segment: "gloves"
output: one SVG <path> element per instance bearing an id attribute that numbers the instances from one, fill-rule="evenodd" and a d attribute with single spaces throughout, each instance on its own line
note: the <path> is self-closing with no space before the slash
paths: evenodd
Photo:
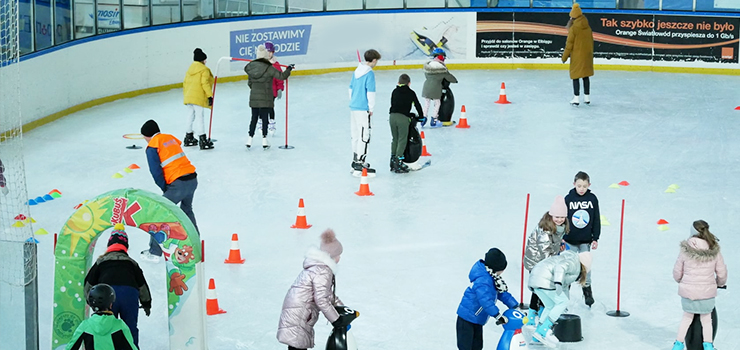
<path id="1" fill-rule="evenodd" d="M 563 287 L 561 283 L 557 282 L 555 284 L 555 290 L 557 294 L 557 295 L 561 295 L 563 292 Z"/>
<path id="2" fill-rule="evenodd" d="M 282 97 L 282 90 L 278 90 L 277 92 L 277 96 L 276 96 L 279 101 Z"/>
<path id="3" fill-rule="evenodd" d="M 149 317 L 151 312 L 151 308 L 147 307 L 145 307 L 144 310 L 147 317 Z"/>
<path id="4" fill-rule="evenodd" d="M 346 314 L 344 315 L 340 315 L 340 316 L 336 321 L 332 322 L 332 326 L 335 328 L 339 328 L 348 326 L 355 317 L 355 314 Z"/>
<path id="5" fill-rule="evenodd" d="M 0 187 L 0 193 L 1 191 L 3 195 L 7 195 L 9 192 L 9 190 L 7 186 L 2 186 L 4 187 Z"/>
<path id="6" fill-rule="evenodd" d="M 505 316 L 501 315 L 501 316 L 497 318 L 496 323 L 496 325 L 502 325 L 507 323 L 508 322 L 508 318 Z"/>
<path id="7" fill-rule="evenodd" d="M 423 117 L 417 117 L 417 121 L 422 125 L 423 128 L 425 126 L 427 122 L 427 118 L 422 116 Z"/>
<path id="8" fill-rule="evenodd" d="M 213 97 L 208 97 L 208 106 L 213 106 Z"/>
<path id="9" fill-rule="evenodd" d="M 296 64 L 291 64 L 286 67 L 286 71 L 292 71 L 294 69 L 295 65 Z"/>

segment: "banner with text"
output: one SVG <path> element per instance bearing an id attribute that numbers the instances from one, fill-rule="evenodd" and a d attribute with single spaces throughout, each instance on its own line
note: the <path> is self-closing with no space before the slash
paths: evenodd
<path id="1" fill-rule="evenodd" d="M 614 58 L 634 60 L 671 61 L 697 61 L 727 63 L 738 63 L 738 32 L 740 25 L 740 18 L 621 14 L 608 14 L 588 13 L 586 16 L 593 31 L 594 45 L 594 57 L 610 59 Z M 495 57 L 506 58 L 544 58 L 561 57 L 568 33 L 566 26 L 568 19 L 568 13 L 477 13 L 476 57 L 483 58 Z"/>
<path id="2" fill-rule="evenodd" d="M 230 31 L 230 55 L 235 58 L 254 59 L 256 50 L 259 45 L 269 41 L 275 45 L 275 54 L 282 56 L 306 55 L 311 31 L 311 25 L 292 26 L 254 29 Z"/>

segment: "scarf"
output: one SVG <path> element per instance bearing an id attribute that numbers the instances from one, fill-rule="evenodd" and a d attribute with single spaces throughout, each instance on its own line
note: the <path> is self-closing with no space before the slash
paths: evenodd
<path id="1" fill-rule="evenodd" d="M 496 274 L 493 270 L 486 266 L 485 268 L 494 280 L 494 284 L 497 291 L 497 292 L 501 293 L 508 292 L 508 287 L 505 282 L 501 276 Z"/>

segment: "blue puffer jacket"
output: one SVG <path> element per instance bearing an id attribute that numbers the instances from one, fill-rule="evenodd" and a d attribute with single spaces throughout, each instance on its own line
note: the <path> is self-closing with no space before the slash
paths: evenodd
<path id="1" fill-rule="evenodd" d="M 485 325 L 490 317 L 499 315 L 500 311 L 496 305 L 496 299 L 501 300 L 504 304 L 510 308 L 516 307 L 518 303 L 512 295 L 507 292 L 499 293 L 494 286 L 494 280 L 485 267 L 483 260 L 480 260 L 473 265 L 469 274 L 471 285 L 465 290 L 464 295 L 457 311 L 457 315 L 469 322 L 476 324 Z"/>

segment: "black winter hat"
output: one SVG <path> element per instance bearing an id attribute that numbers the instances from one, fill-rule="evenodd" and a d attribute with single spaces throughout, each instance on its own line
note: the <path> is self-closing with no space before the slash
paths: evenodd
<path id="1" fill-rule="evenodd" d="M 160 130 L 158 124 L 153 120 L 147 120 L 149 121 L 145 122 L 141 128 L 141 134 L 146 137 L 151 137 L 160 132 Z"/>
<path id="2" fill-rule="evenodd" d="M 207 55 L 199 48 L 196 48 L 194 51 L 194 56 L 193 60 L 196 61 L 204 61 L 207 59 Z"/>
<path id="3" fill-rule="evenodd" d="M 505 270 L 507 266 L 507 262 L 504 253 L 497 248 L 492 248 L 485 254 L 485 265 L 495 272 L 501 271 Z"/>

